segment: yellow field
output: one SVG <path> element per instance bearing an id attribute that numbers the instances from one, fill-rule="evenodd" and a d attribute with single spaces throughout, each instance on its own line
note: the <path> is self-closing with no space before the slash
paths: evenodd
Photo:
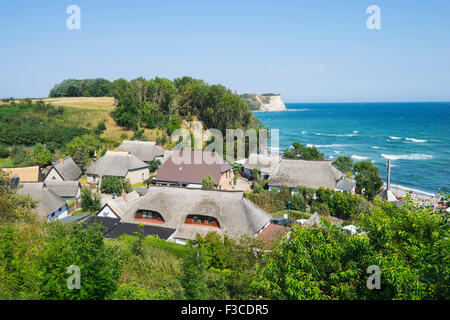
<path id="1" fill-rule="evenodd" d="M 133 136 L 133 131 L 124 129 L 117 125 L 113 117 L 114 105 L 114 98 L 110 97 L 74 97 L 72 98 L 51 98 L 39 99 L 47 103 L 50 103 L 55 106 L 65 106 L 67 120 L 76 125 L 84 127 L 93 128 L 102 120 L 106 120 L 106 127 L 107 129 L 102 137 L 119 140 L 122 134 L 126 133 L 129 139 Z M 159 131 L 158 129 L 145 129 L 145 136 L 150 140 L 155 141 Z"/>

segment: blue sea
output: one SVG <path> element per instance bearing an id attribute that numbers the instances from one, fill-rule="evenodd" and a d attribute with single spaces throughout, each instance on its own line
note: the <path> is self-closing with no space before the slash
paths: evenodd
<path id="1" fill-rule="evenodd" d="M 334 160 L 339 156 L 351 156 L 354 162 L 364 160 L 373 162 L 380 170 L 383 180 L 386 180 L 387 158 L 391 159 L 391 183 L 410 188 L 435 193 L 440 189 L 445 192 L 450 192 L 450 102 L 439 102 L 426 103 L 286 103 L 287 110 L 280 112 L 254 112 L 255 116 L 272 129 L 279 129 L 280 139 L 280 153 L 295 141 L 305 145 L 314 145 L 324 154 L 326 159 Z"/>

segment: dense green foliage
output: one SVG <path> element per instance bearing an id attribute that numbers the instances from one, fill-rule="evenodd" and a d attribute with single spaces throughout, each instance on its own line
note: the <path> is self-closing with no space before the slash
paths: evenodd
<path id="1" fill-rule="evenodd" d="M 353 167 L 353 161 L 350 157 L 346 156 L 339 156 L 333 163 L 334 166 L 340 171 L 345 174 L 352 171 Z"/>
<path id="2" fill-rule="evenodd" d="M 347 193 L 343 193 L 329 189 L 320 188 L 316 190 L 316 198 L 315 203 L 321 203 L 326 204 L 330 214 L 336 217 L 344 219 L 349 219 L 352 215 L 356 213 L 359 206 L 364 200 L 357 195 Z"/>
<path id="3" fill-rule="evenodd" d="M 314 160 L 324 160 L 324 156 L 323 154 L 319 152 L 317 148 L 313 146 L 309 147 L 305 147 L 305 146 L 297 142 L 294 142 L 292 146 L 284 151 L 283 156 L 288 159 L 293 159 Z"/>
<path id="4" fill-rule="evenodd" d="M 95 79 L 84 79 L 80 80 L 74 79 L 68 79 L 64 80 L 60 83 L 56 84 L 51 90 L 48 97 L 98 97 L 111 96 L 112 84 L 111 82 L 105 79 L 101 78 L 97 78 Z"/>
<path id="5" fill-rule="evenodd" d="M 371 200 L 375 198 L 375 196 L 379 194 L 383 185 L 383 181 L 381 179 L 378 167 L 374 166 L 372 162 L 366 161 L 356 162 L 353 169 L 356 174 L 355 178 L 357 185 L 357 189 L 364 190 L 364 194 L 367 199 Z"/>
<path id="6" fill-rule="evenodd" d="M 41 167 L 45 167 L 51 164 L 52 158 L 53 158 L 52 153 L 41 144 L 37 143 L 32 149 L 21 146 L 13 146 L 11 153 L 12 164 L 16 166 L 25 166 L 38 165 Z"/>
<path id="7" fill-rule="evenodd" d="M 62 148 L 67 143 L 75 137 L 89 133 L 88 129 L 71 126 L 63 123 L 60 118 L 64 110 L 62 106 L 57 108 L 39 101 L 33 103 L 30 101 L 21 101 L 19 104 L 13 103 L 0 106 L 0 144 L 11 145 L 34 145 L 38 143 L 45 144 L 47 148 L 51 151 Z"/>
<path id="8" fill-rule="evenodd" d="M 133 189 L 128 179 L 118 178 L 120 177 L 109 176 L 105 176 L 107 177 L 103 177 L 101 184 L 101 192 L 103 193 L 120 195 L 123 193 L 128 193 L 132 191 Z"/>
<path id="9" fill-rule="evenodd" d="M 448 217 L 443 217 L 428 210 L 419 208 L 409 201 L 405 204 L 401 209 L 390 203 L 380 203 L 369 213 L 361 215 L 357 222 L 367 234 L 351 236 L 342 230 L 325 222 L 322 227 L 307 228 L 295 227 L 291 230 L 289 241 L 285 240 L 270 254 L 265 256 L 257 271 L 257 278 L 252 287 L 266 297 L 276 299 L 426 299 L 435 298 L 446 299 L 450 298 L 449 285 L 449 277 L 450 271 L 448 258 L 449 248 L 448 236 L 449 226 Z M 381 289 L 368 290 L 366 282 L 370 274 L 366 272 L 370 265 L 377 265 L 381 271 Z"/>
<path id="10" fill-rule="evenodd" d="M 215 185 L 215 184 L 214 180 L 211 175 L 206 175 L 208 176 L 203 177 L 202 184 L 202 189 L 209 190 L 213 190 Z"/>
<path id="11" fill-rule="evenodd" d="M 91 188 L 86 186 L 81 189 L 81 206 L 83 211 L 88 212 L 92 212 L 96 213 L 101 209 L 101 205 L 100 198 L 98 194 L 98 193 L 92 191 Z"/>
<path id="12" fill-rule="evenodd" d="M 156 172 L 161 164 L 161 161 L 158 159 L 154 159 L 149 162 L 149 169 L 151 173 Z"/>
<path id="13" fill-rule="evenodd" d="M 194 116 L 201 120 L 207 128 L 216 128 L 224 132 L 226 128 L 248 128 L 253 127 L 260 122 L 252 114 L 243 100 L 221 85 L 209 85 L 200 80 L 193 79 L 189 77 L 178 78 L 173 81 L 157 77 L 149 81 L 143 78 L 128 81 L 120 79 L 113 82 L 113 95 L 116 100 L 115 118 L 118 124 L 125 127 L 137 129 L 141 127 L 166 129 L 169 135 L 176 129 L 181 127 L 182 118 L 190 121 Z"/>

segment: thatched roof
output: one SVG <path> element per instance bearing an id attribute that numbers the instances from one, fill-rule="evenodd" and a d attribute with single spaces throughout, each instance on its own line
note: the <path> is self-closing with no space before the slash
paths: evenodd
<path id="1" fill-rule="evenodd" d="M 53 181 L 51 182 L 45 182 L 45 187 L 46 185 L 49 190 L 51 190 L 56 194 L 61 197 L 66 198 L 72 197 L 76 197 L 78 190 L 80 187 L 80 185 L 78 181 Z"/>
<path id="2" fill-rule="evenodd" d="M 156 142 L 142 141 L 138 141 L 124 140 L 120 146 L 115 150 L 125 150 L 129 152 L 135 156 L 140 160 L 148 162 L 154 160 L 155 157 L 164 155 L 164 151 L 161 147 L 156 145 Z"/>
<path id="3" fill-rule="evenodd" d="M 21 183 L 32 182 L 41 182 L 44 180 L 43 179 L 39 166 L 30 166 L 28 167 L 3 168 L 2 170 L 12 177 L 13 175 L 17 175 L 19 178 Z"/>
<path id="4" fill-rule="evenodd" d="M 40 183 L 24 183 L 22 188 L 17 191 L 18 194 L 23 195 L 28 195 L 34 200 L 39 202 L 35 208 L 38 214 L 46 221 L 48 216 L 49 215 L 62 207 L 66 204 L 66 201 L 45 186 L 41 181 Z"/>
<path id="5" fill-rule="evenodd" d="M 338 182 L 335 188 L 341 190 L 348 192 L 351 192 L 356 185 L 356 181 L 352 180 L 349 180 L 345 178 Z"/>
<path id="6" fill-rule="evenodd" d="M 87 168 L 86 173 L 104 176 L 108 176 L 125 177 L 129 171 L 138 169 L 147 168 L 147 164 L 133 155 L 126 151 L 107 151 L 105 155 L 99 159 L 94 163 Z"/>
<path id="7" fill-rule="evenodd" d="M 253 153 L 249 155 L 248 159 L 246 159 L 244 166 L 245 169 L 252 170 L 256 167 L 259 171 L 261 173 L 268 175 L 272 174 L 272 173 L 279 163 L 280 163 L 281 159 L 279 156 L 267 156 Z"/>
<path id="8" fill-rule="evenodd" d="M 298 186 L 302 186 L 314 188 L 322 187 L 327 188 L 334 189 L 338 181 L 342 179 L 343 175 L 342 173 L 331 165 L 331 161 L 305 160 L 298 160 L 282 159 L 275 170 L 268 179 L 269 186 L 281 186 L 285 185 L 289 187 L 294 188 Z"/>
<path id="9" fill-rule="evenodd" d="M 188 239 L 194 240 L 197 234 L 203 235 L 209 232 L 216 232 L 221 235 L 227 233 L 228 237 L 237 238 L 245 234 L 254 235 L 270 222 L 271 216 L 245 198 L 243 192 L 216 191 L 206 190 L 151 186 L 149 192 L 131 207 L 122 218 L 122 221 L 133 223 L 135 214 L 139 210 L 150 210 L 158 212 L 163 218 L 165 222 L 163 225 L 157 223 L 143 222 L 139 221 L 139 223 L 177 229 L 174 235 L 175 238 Z M 202 215 L 212 217 L 218 220 L 220 228 L 200 225 L 188 225 L 184 223 L 188 215 Z"/>
<path id="10" fill-rule="evenodd" d="M 221 174 L 231 169 L 231 167 L 228 163 L 224 161 L 222 157 L 215 152 L 197 151 L 181 150 L 183 151 L 175 150 L 171 155 L 160 167 L 157 172 L 156 181 L 167 182 L 201 184 L 205 176 L 211 175 L 216 185 L 220 183 Z"/>
<path id="11" fill-rule="evenodd" d="M 73 181 L 78 180 L 82 173 L 81 170 L 76 164 L 71 157 L 66 157 L 65 159 L 61 159 L 53 163 L 53 167 L 63 179 L 63 180 L 68 181 Z"/>
<path id="12" fill-rule="evenodd" d="M 130 207 L 138 200 L 140 199 L 140 195 L 135 191 L 132 191 L 131 193 L 125 194 L 114 199 L 111 199 L 98 211 L 101 212 L 105 206 L 109 206 L 110 209 L 120 218 L 122 218 Z"/>

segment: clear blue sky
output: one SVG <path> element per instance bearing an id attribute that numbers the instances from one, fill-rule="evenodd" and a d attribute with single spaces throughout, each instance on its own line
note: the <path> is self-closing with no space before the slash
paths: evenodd
<path id="1" fill-rule="evenodd" d="M 55 83 L 67 78 L 87 78 L 102 77 L 112 80 L 122 77 L 132 79 L 141 76 L 146 78 L 161 77 L 173 78 L 185 75 L 203 79 L 209 83 L 220 83 L 240 93 L 252 92 L 261 93 L 270 92 L 281 93 L 286 102 L 403 101 L 450 101 L 450 0 L 396 0 L 262 1 L 219 1 L 215 0 L 201 1 L 158 1 L 44 0 L 16 0 L 0 2 L 0 97 L 45 97 Z M 381 8 L 381 30 L 367 30 L 366 25 L 366 8 L 373 3 Z M 81 30 L 66 29 L 67 7 L 73 3 L 81 7 Z"/>

